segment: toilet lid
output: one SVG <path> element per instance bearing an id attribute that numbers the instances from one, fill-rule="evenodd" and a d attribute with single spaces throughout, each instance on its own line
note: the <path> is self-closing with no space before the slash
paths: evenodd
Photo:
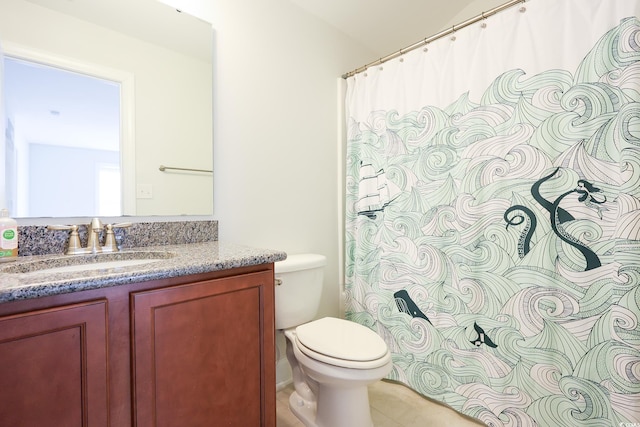
<path id="1" fill-rule="evenodd" d="M 332 317 L 326 317 L 296 327 L 297 340 L 303 345 L 298 347 L 305 353 L 315 353 L 335 359 L 352 362 L 369 362 L 381 359 L 388 355 L 388 347 L 382 338 L 370 329 L 357 323 Z M 306 354 L 311 357 L 315 357 L 315 354 Z"/>

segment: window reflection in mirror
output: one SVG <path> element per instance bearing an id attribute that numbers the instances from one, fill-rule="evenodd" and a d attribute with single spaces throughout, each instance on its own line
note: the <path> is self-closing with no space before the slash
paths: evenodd
<path id="1" fill-rule="evenodd" d="M 5 169 L 6 206 L 15 217 L 71 216 L 121 216 L 122 197 L 120 174 L 120 83 L 35 62 L 6 56 L 4 60 L 6 134 L 5 164 L 18 165 Z"/>

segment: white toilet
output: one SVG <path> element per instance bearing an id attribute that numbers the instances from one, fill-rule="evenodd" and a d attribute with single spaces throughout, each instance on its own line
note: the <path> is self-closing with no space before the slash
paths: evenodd
<path id="1" fill-rule="evenodd" d="M 292 369 L 293 382 L 295 390 L 289 400 L 291 411 L 308 427 L 372 427 L 367 386 L 385 377 L 392 369 L 391 356 L 383 339 L 370 329 L 354 322 L 330 317 L 312 321 L 317 312 L 323 284 L 323 269 L 326 263 L 325 256 L 312 254 L 289 255 L 286 260 L 275 263 L 275 329 L 282 329 L 286 338 L 287 357 Z"/>

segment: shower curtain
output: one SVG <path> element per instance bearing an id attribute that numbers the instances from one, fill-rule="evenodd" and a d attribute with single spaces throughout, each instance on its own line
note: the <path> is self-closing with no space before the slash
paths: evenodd
<path id="1" fill-rule="evenodd" d="M 638 0 L 529 0 L 379 66 L 348 78 L 345 104 L 347 130 L 345 248 L 346 317 L 378 332 L 389 345 L 395 366 L 389 377 L 490 426 L 593 427 L 640 427 L 640 25 Z"/>

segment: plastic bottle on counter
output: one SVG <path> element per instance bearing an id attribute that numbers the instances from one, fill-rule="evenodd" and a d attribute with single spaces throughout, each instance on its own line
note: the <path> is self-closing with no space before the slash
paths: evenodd
<path id="1" fill-rule="evenodd" d="M 15 261 L 18 256 L 18 237 L 17 222 L 9 216 L 9 211 L 6 209 L 0 209 L 0 262 L 4 262 Z"/>

